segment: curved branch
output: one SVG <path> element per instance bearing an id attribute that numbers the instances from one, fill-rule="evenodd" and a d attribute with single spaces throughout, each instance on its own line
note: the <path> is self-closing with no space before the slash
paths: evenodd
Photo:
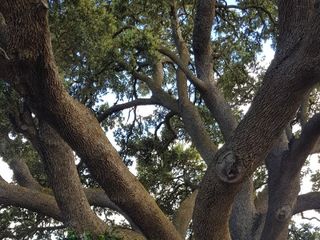
<path id="1" fill-rule="evenodd" d="M 30 210 L 44 215 L 49 216 L 59 221 L 63 221 L 62 214 L 53 196 L 34 190 L 27 189 L 27 188 L 14 185 L 3 182 L 0 181 L 0 204 L 8 205 L 13 206 L 25 208 Z"/>
<path id="2" fill-rule="evenodd" d="M 51 193 L 53 191 L 50 189 L 44 188 L 33 178 L 27 165 L 24 160 L 14 160 L 10 162 L 10 166 L 14 173 L 14 176 L 20 186 L 33 190 L 37 190 L 41 192 Z M 85 188 L 84 191 L 90 205 L 106 208 L 116 211 L 124 216 L 128 221 L 132 227 L 136 231 L 140 231 L 139 229 L 128 215 L 114 203 L 110 199 L 105 193 L 102 189 L 97 189 Z"/>
<path id="3" fill-rule="evenodd" d="M 15 180 L 17 181 L 20 186 L 35 190 L 40 190 L 43 188 L 42 187 L 33 177 L 30 172 L 29 168 L 25 162 L 24 160 L 18 159 L 14 159 L 16 160 L 12 160 L 9 165 L 12 170 L 13 171 Z"/>
<path id="4" fill-rule="evenodd" d="M 44 193 L 15 185 L 10 184 L 0 181 L 0 204 L 8 206 L 13 206 L 27 209 L 52 218 L 58 221 L 63 222 L 64 217 L 63 217 L 54 197 L 50 194 Z M 123 238 L 120 239 L 131 240 L 129 239 L 146 240 L 142 235 L 138 233 L 128 229 L 117 228 L 113 231 L 118 234 Z M 90 199 L 91 197 L 96 198 L 94 194 L 89 193 L 88 196 L 89 201 L 101 204 L 101 207 L 110 206 L 107 202 L 107 200 L 96 200 Z M 101 191 L 97 191 L 100 192 L 101 195 Z"/>
<path id="5" fill-rule="evenodd" d="M 314 217 L 312 217 L 308 218 L 310 217 L 305 217 L 303 213 L 303 211 L 301 214 L 301 218 L 305 220 L 310 220 L 308 221 L 314 220 L 318 221 L 320 224 L 320 218 Z"/>
<path id="6" fill-rule="evenodd" d="M 206 130 L 198 111 L 194 105 L 187 99 L 184 92 L 183 101 L 179 97 L 178 101 L 174 99 L 171 95 L 166 92 L 157 85 L 154 82 L 151 78 L 143 74 L 136 71 L 132 71 L 133 76 L 139 79 L 147 84 L 151 90 L 154 98 L 159 104 L 163 106 L 182 117 L 185 126 L 188 133 L 192 138 L 198 150 L 205 161 L 209 164 L 212 159 L 212 155 L 217 151 L 217 147 L 213 144 Z M 183 110 L 180 109 L 183 108 Z"/>
<path id="7" fill-rule="evenodd" d="M 320 209 L 320 192 L 312 192 L 304 194 L 298 196 L 297 199 L 297 200 L 293 213 L 294 214 L 300 213 L 305 211 L 310 210 Z"/>
<path id="8" fill-rule="evenodd" d="M 177 101 L 169 94 L 162 89 L 158 87 L 158 85 L 154 83 L 152 79 L 146 75 L 138 72 L 136 71 L 132 71 L 133 76 L 144 82 L 148 85 L 151 90 L 153 95 L 152 97 L 158 104 L 163 106 L 175 113 L 179 114 L 179 109 Z"/>
<path id="9" fill-rule="evenodd" d="M 15 178 L 20 186 L 27 188 L 31 190 L 36 190 L 40 192 L 52 195 L 52 190 L 48 188 L 43 187 L 33 178 L 27 165 L 23 160 L 14 160 L 9 164 L 14 173 Z M 139 229 L 128 215 L 114 203 L 110 199 L 105 193 L 102 189 L 85 188 L 84 191 L 90 205 L 106 208 L 116 211 L 124 216 L 128 221 L 132 227 L 135 231 L 139 231 Z M 2 181 L 6 184 L 5 180 Z"/>
<path id="10" fill-rule="evenodd" d="M 189 80 L 200 90 L 200 89 L 204 91 L 205 89 L 206 91 L 206 87 L 203 81 L 196 77 L 193 72 L 189 69 L 177 55 L 169 49 L 168 49 L 164 47 L 160 47 L 159 49 L 158 47 L 158 51 L 168 57 L 175 63 L 177 64 L 180 69 L 184 72 Z"/>
<path id="11" fill-rule="evenodd" d="M 100 122 L 104 121 L 107 117 L 113 114 L 123 110 L 126 109 L 138 106 L 146 105 L 150 105 L 159 104 L 155 99 L 151 98 L 147 99 L 136 99 L 132 101 L 125 103 L 115 105 L 109 108 L 104 112 L 98 115 L 97 118 L 99 122 Z"/>
<path id="12" fill-rule="evenodd" d="M 212 159 L 212 155 L 217 151 L 217 147 L 213 144 L 206 130 L 198 111 L 195 106 L 191 104 L 187 97 L 185 91 L 182 97 L 181 92 L 178 101 L 177 101 L 169 94 L 162 89 L 148 76 L 143 74 L 136 71 L 132 71 L 133 76 L 139 79 L 147 84 L 151 90 L 153 95 L 152 98 L 156 101 L 161 105 L 167 108 L 173 112 L 181 116 L 183 120 L 185 126 L 188 133 L 192 138 L 198 150 L 203 158 L 208 165 Z M 177 74 L 178 76 L 178 82 L 182 83 L 185 81 L 181 81 L 183 76 L 181 74 Z M 184 87 L 179 87 L 180 90 Z M 180 109 L 183 108 L 183 110 Z"/>

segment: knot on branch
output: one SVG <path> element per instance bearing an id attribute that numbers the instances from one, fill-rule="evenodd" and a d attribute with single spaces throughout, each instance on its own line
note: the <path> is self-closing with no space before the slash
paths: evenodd
<path id="1" fill-rule="evenodd" d="M 216 170 L 219 177 L 222 181 L 230 183 L 234 183 L 238 182 L 243 178 L 244 174 L 244 169 L 242 165 L 239 161 L 237 161 L 233 151 L 229 150 L 225 152 L 218 156 L 216 167 Z"/>
<path id="2" fill-rule="evenodd" d="M 276 210 L 276 216 L 275 216 L 277 220 L 283 222 L 289 219 L 290 217 L 291 219 L 292 213 L 292 209 L 289 205 L 285 205 L 281 207 Z"/>

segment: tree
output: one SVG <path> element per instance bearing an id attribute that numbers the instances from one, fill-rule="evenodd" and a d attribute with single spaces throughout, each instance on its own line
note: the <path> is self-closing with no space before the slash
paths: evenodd
<path id="1" fill-rule="evenodd" d="M 317 191 L 317 175 L 314 175 L 315 192 L 299 195 L 301 169 L 310 154 L 318 152 L 319 122 L 317 85 L 320 71 L 320 26 L 319 3 L 313 0 L 239 1 L 234 5 L 212 0 L 184 1 L 118 1 L 96 0 L 55 1 L 35 0 L 3 0 L 0 6 L 0 17 L 1 141 L 1 157 L 11 165 L 15 175 L 15 185 L 0 180 L 0 203 L 4 206 L 2 226 L 9 227 L 11 215 L 24 223 L 15 227 L 16 233 L 5 231 L 4 237 L 22 238 L 35 232 L 69 228 L 77 235 L 89 232 L 94 239 L 103 234 L 109 237 L 128 239 L 182 239 L 187 236 L 194 239 L 287 239 L 290 220 L 293 215 L 311 209 L 319 209 L 320 195 Z M 276 51 L 274 59 L 266 71 L 250 72 L 258 66 L 257 56 L 265 39 L 273 39 Z M 123 214 L 130 224 L 130 228 L 116 227 L 101 220 L 96 213 L 102 213 L 106 207 Z M 157 105 L 152 117 L 137 117 L 136 108 L 143 105 Z M 119 153 L 109 142 L 104 131 L 117 126 L 115 137 L 121 147 Z M 126 124 L 120 112 L 125 109 L 133 109 L 133 123 Z M 134 176 L 126 167 L 133 161 L 137 161 L 138 177 Z M 301 132 L 291 132 L 294 124 L 301 126 Z M 251 103 L 249 110 L 244 114 L 241 106 Z M 256 193 L 255 187 L 265 187 L 261 193 Z M 108 106 L 114 97 L 117 102 L 112 106 Z M 39 223 L 47 223 L 49 227 L 39 227 Z M 100 208 L 93 211 L 90 205 Z M 27 209 L 20 212 L 15 207 Z"/>

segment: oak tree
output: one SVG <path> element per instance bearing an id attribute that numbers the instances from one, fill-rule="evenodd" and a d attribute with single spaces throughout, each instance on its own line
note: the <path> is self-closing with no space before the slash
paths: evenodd
<path id="1" fill-rule="evenodd" d="M 51 233 L 62 236 L 67 228 L 75 238 L 85 234 L 95 239 L 104 235 L 106 239 L 195 239 L 199 240 L 214 239 L 288 239 L 291 216 L 308 210 L 320 208 L 319 171 L 313 175 L 313 192 L 299 195 L 304 166 L 309 155 L 319 152 L 320 120 L 317 87 L 320 75 L 320 3 L 316 0 L 239 0 L 235 2 L 210 0 L 132 1 L 106 0 L 2 0 L 0 6 L 0 94 L 1 102 L 0 135 L 1 157 L 9 164 L 14 173 L 14 183 L 9 183 L 0 177 L 0 193 L 2 238 L 26 239 L 33 235 L 39 239 L 49 238 Z M 259 64 L 259 55 L 265 40 L 272 41 L 276 56 L 266 70 Z M 128 224 L 112 223 L 110 215 L 115 212 L 123 215 Z M 317 233 L 299 231 L 294 225 L 289 233 L 316 238 Z M 112 129 L 118 150 L 111 144 L 106 133 Z M 137 167 L 136 177 L 127 169 L 133 162 Z M 148 108 L 152 114 L 140 113 Z"/>

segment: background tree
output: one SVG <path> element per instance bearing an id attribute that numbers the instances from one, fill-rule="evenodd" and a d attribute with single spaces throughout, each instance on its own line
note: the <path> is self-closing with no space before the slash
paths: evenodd
<path id="1" fill-rule="evenodd" d="M 319 4 L 313 0 L 250 1 L 231 2 L 206 0 L 190 1 L 113 1 L 101 0 L 51 1 L 12 0 L 1 3 L 0 10 L 1 156 L 13 169 L 15 185 L 0 179 L 0 193 L 2 238 L 28 239 L 32 236 L 42 239 L 54 234 L 62 238 L 67 229 L 76 235 L 88 233 L 94 238 L 104 234 L 108 237 L 127 239 L 284 239 L 302 236 L 317 237 L 317 229 L 306 231 L 289 224 L 293 215 L 311 209 L 319 209 L 318 172 L 313 173 L 314 192 L 299 195 L 302 168 L 310 154 L 319 152 L 319 124 L 317 83 L 319 78 Z M 274 59 L 266 71 L 259 64 L 259 55 L 265 40 L 271 40 L 276 51 Z M 120 149 L 116 150 L 105 136 L 108 130 L 113 130 L 115 140 Z M 112 222 L 114 211 L 127 218 L 127 223 L 120 224 Z M 139 114 L 144 105 L 154 105 L 152 114 Z M 132 175 L 127 167 L 133 163 L 137 165 L 137 176 Z M 300 127 L 301 131 L 291 131 L 293 127 Z M 250 104 L 249 111 L 243 111 Z"/>

